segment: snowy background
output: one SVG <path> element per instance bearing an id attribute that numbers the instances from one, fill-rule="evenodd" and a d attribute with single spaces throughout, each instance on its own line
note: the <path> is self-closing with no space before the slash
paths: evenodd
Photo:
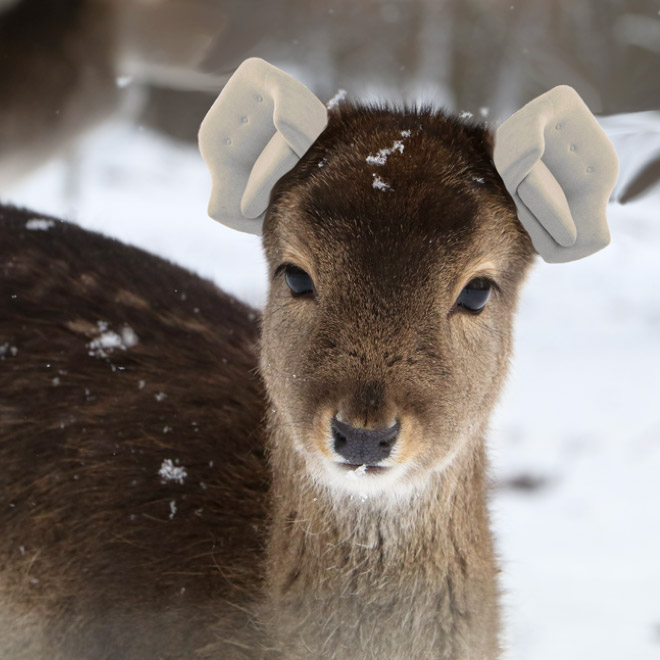
<path id="1" fill-rule="evenodd" d="M 554 265 L 538 262 L 526 286 L 520 307 L 515 355 L 507 389 L 491 425 L 490 444 L 495 482 L 492 505 L 494 525 L 503 571 L 509 660 L 649 660 L 660 657 L 660 298 L 660 185 L 652 167 L 660 154 L 660 2 L 603 2 L 612 16 L 610 32 L 633 47 L 617 51 L 627 68 L 588 69 L 589 56 L 561 48 L 560 29 L 518 43 L 520 50 L 537 48 L 535 65 L 500 56 L 498 82 L 479 95 L 477 78 L 469 88 L 456 82 L 461 71 L 456 54 L 466 53 L 460 30 L 443 33 L 437 19 L 412 23 L 406 6 L 431 7 L 428 2 L 364 2 L 378 8 L 385 29 L 397 29 L 425 49 L 433 47 L 442 70 L 432 75 L 427 51 L 415 60 L 414 76 L 398 70 L 411 64 L 398 50 L 383 62 L 382 43 L 372 34 L 373 50 L 382 55 L 371 77 L 368 61 L 355 71 L 355 51 L 318 48 L 312 61 L 303 57 L 311 33 L 328 45 L 341 43 L 331 30 L 265 37 L 242 49 L 234 43 L 231 56 L 218 47 L 205 51 L 226 62 L 224 67 L 190 65 L 192 50 L 153 48 L 153 52 L 185 53 L 156 66 L 140 38 L 125 50 L 113 81 L 121 100 L 92 131 L 67 139 L 17 180 L 0 180 L 0 198 L 70 220 L 147 249 L 212 279 L 221 287 L 259 308 L 265 300 L 266 277 L 259 239 L 227 230 L 205 216 L 211 183 L 190 135 L 198 120 L 181 112 L 163 121 L 146 112 L 155 95 L 143 82 L 149 76 L 180 91 L 184 81 L 197 91 L 220 79 L 245 56 L 261 54 L 301 78 L 327 99 L 341 86 L 360 98 L 425 98 L 499 120 L 537 93 L 559 82 L 574 84 L 595 110 L 609 113 L 598 117 L 620 153 L 621 176 L 608 211 L 613 243 L 604 251 L 577 263 Z M 330 21 L 343 14 L 360 23 L 344 2 L 324 5 Z M 549 15 L 566 4 L 527 2 L 527 18 L 545 6 Z M 603 19 L 591 3 L 572 3 L 583 7 L 582 21 Z M 500 9 L 520 24 L 523 11 L 508 1 Z M 450 2 L 455 28 L 461 27 L 460 4 Z M 600 47 L 611 50 L 607 30 L 602 29 Z M 554 67 L 540 68 L 541 50 Z M 625 80 L 632 88 L 611 85 L 613 79 Z M 648 53 L 655 54 L 656 69 L 649 68 Z M 177 101 L 167 94 L 160 106 Z M 184 128 L 174 139 L 172 126 Z M 142 2 L 147 9 L 160 3 Z"/>

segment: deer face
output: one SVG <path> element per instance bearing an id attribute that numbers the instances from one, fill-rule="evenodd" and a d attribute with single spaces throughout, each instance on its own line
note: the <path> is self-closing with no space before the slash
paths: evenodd
<path id="1" fill-rule="evenodd" d="M 230 227 L 263 235 L 273 283 L 263 321 L 261 368 L 280 428 L 286 429 L 293 446 L 304 456 L 309 475 L 323 484 L 352 492 L 405 492 L 448 465 L 465 444 L 479 439 L 504 377 L 511 341 L 511 322 L 520 285 L 535 249 L 549 262 L 579 259 L 604 247 L 610 239 L 604 210 L 616 179 L 617 162 L 613 147 L 575 90 L 561 85 L 529 102 L 498 128 L 495 153 L 490 134 L 437 113 L 341 107 L 329 120 L 325 106 L 305 87 L 265 61 L 253 57 L 242 63 L 210 109 L 200 128 L 200 148 L 213 178 L 209 214 Z"/>
<path id="2" fill-rule="evenodd" d="M 464 445 L 480 435 L 500 390 L 511 349 L 511 329 L 518 291 L 534 252 L 528 236 L 517 221 L 514 205 L 491 161 L 491 142 L 488 132 L 437 114 L 343 109 L 302 160 L 276 187 L 264 227 L 264 242 L 272 280 L 263 321 L 261 367 L 272 403 L 296 450 L 302 454 L 311 477 L 332 489 L 369 494 L 409 492 L 449 464 Z"/>

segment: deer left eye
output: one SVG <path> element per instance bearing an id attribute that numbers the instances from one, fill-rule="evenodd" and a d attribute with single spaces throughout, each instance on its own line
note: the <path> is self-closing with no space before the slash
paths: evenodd
<path id="1" fill-rule="evenodd" d="M 491 281 L 485 278 L 474 278 L 462 290 L 456 302 L 457 306 L 475 314 L 481 312 L 490 298 L 493 285 Z"/>
<path id="2" fill-rule="evenodd" d="M 305 271 L 298 267 L 288 263 L 284 268 L 285 280 L 293 296 L 301 296 L 315 293 L 314 292 L 314 285 L 312 279 Z"/>

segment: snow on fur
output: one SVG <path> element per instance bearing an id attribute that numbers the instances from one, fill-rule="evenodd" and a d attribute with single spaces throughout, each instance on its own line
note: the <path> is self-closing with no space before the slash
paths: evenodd
<path id="1" fill-rule="evenodd" d="M 51 220 L 35 218 L 27 221 L 25 226 L 27 230 L 31 230 L 46 231 L 55 226 L 55 221 Z"/>
<path id="2" fill-rule="evenodd" d="M 373 180 L 372 187 L 379 190 L 391 190 L 391 187 L 377 175 L 374 172 L 373 176 Z"/>
<path id="3" fill-rule="evenodd" d="M 88 344 L 89 354 L 91 356 L 105 358 L 117 349 L 124 351 L 136 345 L 139 341 L 137 335 L 132 328 L 126 325 L 119 330 L 119 333 L 109 329 L 108 323 L 103 321 L 98 321 L 97 325 L 99 332 L 98 336 Z"/>
<path id="4" fill-rule="evenodd" d="M 171 459 L 164 459 L 158 473 L 163 483 L 169 481 L 173 481 L 182 485 L 187 477 L 187 472 L 184 466 L 175 465 Z"/>
<path id="5" fill-rule="evenodd" d="M 371 154 L 366 158 L 366 162 L 371 165 L 381 166 L 385 165 L 389 156 L 395 152 L 403 153 L 405 148 L 403 140 L 395 140 L 392 147 L 380 149 L 375 155 Z M 400 132 L 401 137 L 405 139 L 410 136 L 411 132 L 410 130 L 405 130 Z"/>
<path id="6" fill-rule="evenodd" d="M 330 110 L 337 106 L 339 103 L 345 99 L 347 95 L 347 91 L 344 89 L 339 89 L 335 95 L 329 100 L 326 107 Z"/>

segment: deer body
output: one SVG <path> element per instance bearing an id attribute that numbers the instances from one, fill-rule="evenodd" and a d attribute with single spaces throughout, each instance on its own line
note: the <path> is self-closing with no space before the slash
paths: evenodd
<path id="1" fill-rule="evenodd" d="M 151 256 L 63 224 L 38 233 L 25 230 L 30 214 L 3 209 L 2 265 L 5 289 L 0 339 L 18 350 L 0 362 L 3 419 L 1 480 L 3 545 L 0 611 L 5 658 L 262 658 L 388 659 L 417 658 L 485 659 L 499 657 L 496 567 L 487 513 L 487 471 L 483 436 L 506 371 L 517 292 L 535 253 L 491 160 L 492 144 L 488 132 L 438 113 L 343 107 L 299 164 L 276 185 L 266 218 L 264 240 L 272 281 L 257 351 L 257 315 L 196 277 Z M 344 457 L 339 428 L 353 428 L 360 438 L 393 429 L 383 460 L 357 465 Z M 496 284 L 482 313 L 469 313 L 456 302 L 469 283 L 486 279 Z M 289 277 L 303 270 L 313 279 L 313 292 L 292 296 Z M 376 157 L 402 139 L 404 148 Z"/>
<path id="2" fill-rule="evenodd" d="M 261 425 L 264 401 L 256 370 L 257 314 L 201 279 L 144 252 L 60 222 L 40 219 L 25 211 L 0 206 L 2 294 L 0 300 L 1 459 L 0 656 L 5 660 L 120 658 L 187 658 L 214 638 L 210 631 L 219 617 L 235 630 L 245 623 L 234 606 L 245 607 L 258 584 L 268 482 Z"/>

